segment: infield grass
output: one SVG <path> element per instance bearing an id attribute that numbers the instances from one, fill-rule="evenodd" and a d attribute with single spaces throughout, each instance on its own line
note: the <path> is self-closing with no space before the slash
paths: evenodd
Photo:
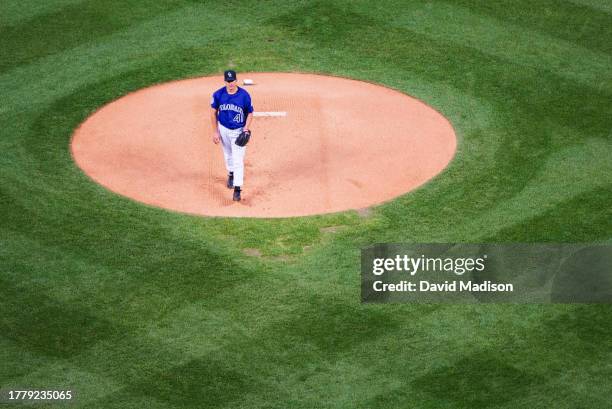
<path id="1" fill-rule="evenodd" d="M 17 2 L 0 2 L 0 124 L 0 240 L 0 386 L 77 390 L 76 408 L 608 408 L 612 386 L 612 307 L 605 305 L 360 305 L 359 248 L 376 242 L 610 242 L 612 235 L 612 10 L 607 1 L 394 1 L 245 2 L 52 0 Z M 100 106 L 132 91 L 169 80 L 221 73 L 228 66 L 240 71 L 293 71 L 327 73 L 380 83 L 419 98 L 443 113 L 456 129 L 460 142 L 456 158 L 443 173 L 421 188 L 363 214 L 351 212 L 303 218 L 267 220 L 193 217 L 148 207 L 112 193 L 91 182 L 71 161 L 68 142 L 75 127 Z"/>

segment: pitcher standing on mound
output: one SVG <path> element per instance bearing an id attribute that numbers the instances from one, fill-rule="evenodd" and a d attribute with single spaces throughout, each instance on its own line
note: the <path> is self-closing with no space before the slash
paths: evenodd
<path id="1" fill-rule="evenodd" d="M 240 201 L 244 177 L 244 158 L 247 146 L 239 146 L 234 143 L 242 131 L 250 130 L 253 108 L 250 95 L 247 91 L 237 85 L 236 71 L 228 70 L 224 72 L 225 86 L 214 92 L 211 101 L 211 122 L 213 129 L 213 141 L 216 145 L 221 141 L 226 166 L 228 173 L 227 188 L 234 188 L 233 201 Z"/>

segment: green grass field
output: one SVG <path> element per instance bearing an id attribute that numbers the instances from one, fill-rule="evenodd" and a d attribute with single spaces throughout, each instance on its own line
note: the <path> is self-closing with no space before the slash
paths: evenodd
<path id="1" fill-rule="evenodd" d="M 5 0 L 0 3 L 0 173 L 0 388 L 71 388 L 77 395 L 76 408 L 612 408 L 612 307 L 608 305 L 364 305 L 360 304 L 359 248 L 378 242 L 611 242 L 612 222 L 612 4 L 607 0 L 421 1 L 220 2 L 170 1 Z M 314 217 L 271 220 L 191 217 L 141 205 L 94 184 L 72 162 L 68 145 L 74 128 L 100 106 L 134 90 L 170 80 L 222 73 L 229 65 L 240 71 L 296 71 L 334 74 L 379 83 L 418 97 L 444 114 L 454 125 L 460 142 L 456 158 L 444 172 L 422 188 L 375 208 L 366 216 L 353 211 Z M 244 249 L 257 249 L 262 256 L 248 256 Z"/>

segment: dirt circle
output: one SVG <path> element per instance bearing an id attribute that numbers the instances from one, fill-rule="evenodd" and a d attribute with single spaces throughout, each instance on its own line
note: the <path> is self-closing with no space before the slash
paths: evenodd
<path id="1" fill-rule="evenodd" d="M 252 125 L 253 137 L 247 148 L 242 202 L 232 202 L 232 191 L 225 187 L 226 174 L 221 147 L 213 144 L 209 115 L 211 94 L 223 85 L 222 76 L 206 77 L 170 82 L 134 92 L 103 107 L 87 119 L 74 133 L 71 146 L 74 159 L 79 167 L 95 181 L 112 191 L 150 205 L 187 213 L 212 216 L 283 217 L 312 215 L 364 208 L 390 200 L 421 185 L 443 170 L 453 157 L 456 149 L 456 138 L 452 126 L 441 114 L 418 100 L 397 91 L 374 84 L 342 78 L 309 74 L 281 73 L 239 73 L 239 80 L 253 79 L 254 85 L 244 86 L 251 95 L 256 112 Z"/>

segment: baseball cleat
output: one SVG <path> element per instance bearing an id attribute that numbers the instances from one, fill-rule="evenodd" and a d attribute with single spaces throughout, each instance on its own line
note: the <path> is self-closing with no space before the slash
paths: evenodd
<path id="1" fill-rule="evenodd" d="M 227 184 L 227 188 L 231 189 L 232 187 L 233 189 L 233 174 L 229 174 L 231 175 L 228 175 Z"/>
<path id="2" fill-rule="evenodd" d="M 240 201 L 241 199 L 241 190 L 236 190 L 235 188 L 233 195 L 233 201 Z"/>

